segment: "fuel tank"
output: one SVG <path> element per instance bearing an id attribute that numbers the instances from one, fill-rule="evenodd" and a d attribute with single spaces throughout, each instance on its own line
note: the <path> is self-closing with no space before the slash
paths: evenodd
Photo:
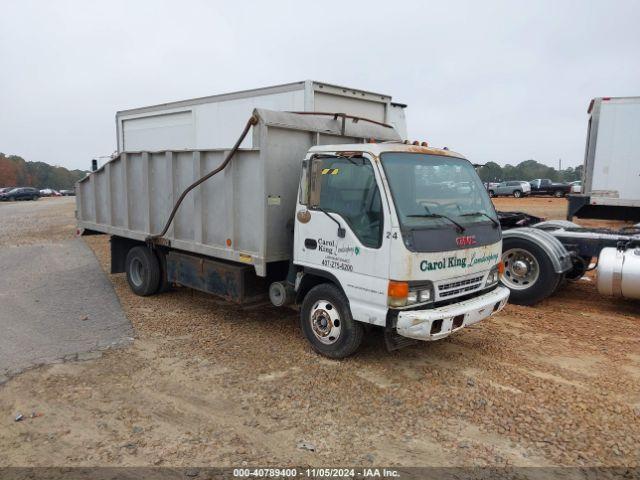
<path id="1" fill-rule="evenodd" d="M 597 273 L 597 286 L 598 290 L 601 294 L 632 299 L 640 299 L 640 248 L 632 248 L 624 250 L 619 250 L 613 247 L 609 247 L 601 250 L 598 262 Z"/>

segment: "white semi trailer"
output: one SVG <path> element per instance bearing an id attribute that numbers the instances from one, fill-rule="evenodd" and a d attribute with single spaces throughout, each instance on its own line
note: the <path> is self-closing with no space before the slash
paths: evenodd
<path id="1" fill-rule="evenodd" d="M 357 350 L 367 325 L 383 329 L 390 350 L 418 340 L 439 340 L 502 310 L 510 291 L 499 285 L 502 239 L 496 212 L 472 164 L 459 153 L 403 142 L 400 133 L 391 125 L 350 114 L 349 103 L 335 106 L 339 113 L 315 112 L 290 113 L 263 109 L 254 110 L 233 148 L 157 149 L 138 144 L 137 151 L 123 151 L 77 184 L 77 223 L 83 234 L 102 233 L 111 235 L 111 272 L 125 272 L 131 289 L 139 295 L 153 295 L 174 284 L 220 295 L 239 303 L 254 304 L 269 299 L 276 306 L 298 306 L 302 331 L 317 352 L 338 359 Z M 249 137 L 252 148 L 238 148 Z"/>
<path id="2" fill-rule="evenodd" d="M 640 221 L 640 97 L 599 97 L 591 100 L 588 109 L 589 119 L 587 131 L 581 195 L 570 195 L 567 218 L 571 221 L 572 217 Z"/>

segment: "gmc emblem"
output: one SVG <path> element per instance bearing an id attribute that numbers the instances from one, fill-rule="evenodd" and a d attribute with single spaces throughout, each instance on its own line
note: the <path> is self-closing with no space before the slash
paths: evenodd
<path id="1" fill-rule="evenodd" d="M 456 244 L 460 247 L 468 246 L 473 245 L 477 243 L 475 235 L 470 235 L 468 236 L 461 236 L 456 238 Z"/>

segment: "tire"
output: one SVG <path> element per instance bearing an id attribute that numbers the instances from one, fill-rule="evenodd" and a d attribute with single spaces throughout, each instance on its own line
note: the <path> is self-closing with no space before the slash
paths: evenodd
<path id="1" fill-rule="evenodd" d="M 565 196 L 564 192 L 560 190 L 555 190 L 553 194 L 555 198 L 561 198 Z"/>
<path id="2" fill-rule="evenodd" d="M 126 257 L 125 266 L 127 281 L 131 289 L 136 295 L 143 296 L 148 296 L 157 292 L 160 285 L 161 276 L 160 265 L 157 257 L 147 246 L 137 246 L 130 249 Z"/>
<path id="3" fill-rule="evenodd" d="M 314 350 L 318 353 L 330 358 L 337 359 L 348 357 L 356 351 L 361 343 L 364 331 L 363 326 L 360 322 L 353 320 L 347 300 L 339 289 L 334 284 L 324 283 L 314 287 L 308 292 L 303 301 L 300 315 L 301 329 Z"/>
<path id="4" fill-rule="evenodd" d="M 503 243 L 503 250 L 502 259 L 505 269 L 500 282 L 510 290 L 509 302 L 518 305 L 534 305 L 552 294 L 561 282 L 563 275 L 555 272 L 549 257 L 543 249 L 531 241 L 519 238 L 504 238 Z M 527 266 L 526 273 L 520 274 L 521 268 L 523 264 Z"/>
<path id="5" fill-rule="evenodd" d="M 517 198 L 521 198 L 522 194 L 523 193 L 519 190 L 515 190 L 513 193 L 513 197 Z"/>
<path id="6" fill-rule="evenodd" d="M 31 200 L 34 201 L 38 200 L 38 197 L 34 195 L 34 196 L 31 197 Z"/>
<path id="7" fill-rule="evenodd" d="M 168 292 L 172 290 L 172 284 L 168 282 L 166 259 L 166 255 L 164 251 L 158 249 L 154 251 L 159 263 L 160 269 L 160 280 L 158 289 L 156 293 L 164 293 Z"/>
<path id="8" fill-rule="evenodd" d="M 494 191 L 490 190 L 488 192 L 490 197 L 492 197 L 492 198 L 496 196 Z"/>
<path id="9" fill-rule="evenodd" d="M 15 197 L 11 197 L 10 196 L 9 201 L 14 202 L 16 201 L 16 198 Z"/>

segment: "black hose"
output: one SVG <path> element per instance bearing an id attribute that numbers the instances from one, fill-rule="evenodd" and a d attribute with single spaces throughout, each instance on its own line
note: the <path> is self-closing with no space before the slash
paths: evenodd
<path id="1" fill-rule="evenodd" d="M 193 183 L 184 190 L 176 202 L 164 227 L 161 232 L 155 235 L 151 235 L 146 238 L 147 243 L 153 243 L 165 235 L 169 228 L 175 216 L 180 205 L 188 193 L 193 189 L 221 171 L 227 166 L 234 155 L 237 151 L 240 145 L 248 133 L 251 127 L 257 124 L 258 120 L 257 115 L 252 115 L 247 122 L 242 133 L 227 156 L 219 167 L 210 172 Z"/>

